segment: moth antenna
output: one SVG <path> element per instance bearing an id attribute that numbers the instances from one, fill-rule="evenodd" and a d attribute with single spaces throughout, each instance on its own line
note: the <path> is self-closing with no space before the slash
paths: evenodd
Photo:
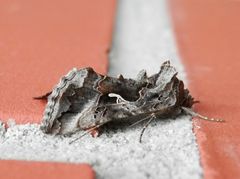
<path id="1" fill-rule="evenodd" d="M 139 140 L 140 144 L 142 141 L 142 137 L 145 131 L 148 126 L 152 121 L 152 120 L 156 118 L 157 117 L 153 114 L 152 114 L 150 119 L 149 120 L 144 126 L 141 132 Z"/>
<path id="2" fill-rule="evenodd" d="M 83 137 L 103 125 L 103 124 L 96 125 L 95 127 L 91 128 L 83 133 L 83 134 L 68 143 L 71 144 L 82 138 Z M 105 124 L 105 123 L 104 123 Z"/>
<path id="3" fill-rule="evenodd" d="M 122 102 L 126 102 L 127 104 L 128 101 L 121 97 L 121 95 L 113 93 L 109 93 L 108 96 L 111 97 L 116 97 L 117 98 L 116 102 L 117 104 Z"/>
<path id="4" fill-rule="evenodd" d="M 199 115 L 201 114 L 196 113 L 196 116 L 200 118 L 201 119 L 214 122 L 225 122 L 225 120 L 216 118 L 209 118 L 205 116 Z"/>
<path id="5" fill-rule="evenodd" d="M 186 113 L 192 115 L 190 116 L 194 116 L 200 118 L 200 119 L 209 121 L 214 122 L 224 122 L 226 121 L 222 119 L 210 118 L 207 117 L 202 115 L 195 112 L 191 109 L 190 108 L 182 107 L 182 108 Z"/>

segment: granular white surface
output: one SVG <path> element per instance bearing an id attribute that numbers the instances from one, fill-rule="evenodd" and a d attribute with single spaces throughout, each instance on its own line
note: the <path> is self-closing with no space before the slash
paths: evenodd
<path id="1" fill-rule="evenodd" d="M 199 156 L 194 134 L 192 132 L 192 124 L 189 116 L 181 116 L 176 119 L 156 120 L 152 122 L 145 132 L 143 139 L 143 144 L 138 142 L 141 129 L 144 124 L 130 128 L 127 126 L 113 126 L 104 128 L 103 134 L 99 138 L 94 138 L 87 136 L 71 144 L 68 143 L 81 134 L 81 131 L 71 137 L 55 136 L 48 135 L 41 132 L 38 124 L 33 124 L 17 125 L 11 124 L 6 132 L 1 124 L 0 127 L 0 159 L 18 159 L 48 161 L 58 161 L 80 163 L 84 162 L 91 164 L 97 173 L 97 178 L 102 178 L 106 179 L 111 178 L 158 178 L 169 179 L 174 178 L 195 179 L 202 178 L 202 171 L 199 161 Z M 161 0 L 121 0 L 118 4 L 118 9 L 117 22 L 113 42 L 109 72 L 112 76 L 121 73 L 134 78 L 139 70 L 145 68 L 151 74 L 158 71 L 161 63 L 167 59 L 171 59 L 172 64 L 177 67 L 180 77 L 186 81 L 183 69 L 177 53 L 172 30 L 169 21 L 165 1 Z"/>

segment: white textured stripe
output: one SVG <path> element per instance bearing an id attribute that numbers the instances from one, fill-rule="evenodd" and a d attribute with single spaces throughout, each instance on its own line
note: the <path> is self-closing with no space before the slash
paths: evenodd
<path id="1" fill-rule="evenodd" d="M 184 69 L 180 59 L 175 41 L 173 32 L 169 18 L 167 7 L 166 0 L 121 0 L 119 4 L 119 11 L 116 30 L 113 43 L 112 51 L 110 55 L 110 75 L 122 74 L 128 77 L 135 77 L 140 69 L 146 69 L 149 74 L 155 73 L 159 70 L 160 64 L 166 60 L 170 60 L 172 65 L 176 67 L 178 72 L 178 76 L 186 82 L 187 81 Z M 158 176 L 165 179 L 170 178 L 202 178 L 202 170 L 200 166 L 199 155 L 194 135 L 192 132 L 192 125 L 188 116 L 182 116 L 174 120 L 164 122 L 156 123 L 156 125 L 147 129 L 149 132 L 144 135 L 144 141 L 150 140 L 146 148 L 141 151 L 135 151 L 131 154 L 135 156 L 123 162 L 119 161 L 120 164 L 126 167 L 126 175 L 130 178 L 134 178 L 139 175 L 143 177 L 148 175 L 152 178 L 158 178 Z M 136 164 L 128 168 L 128 163 L 133 163 L 140 159 L 142 164 Z M 135 168 L 138 172 L 138 174 L 131 173 Z M 132 135 L 130 131 L 125 135 Z M 132 150 L 128 148 L 122 150 Z"/>
<path id="2" fill-rule="evenodd" d="M 164 61 L 169 60 L 176 66 L 181 78 L 185 78 L 185 74 L 184 69 L 179 57 L 175 43 L 172 29 L 167 11 L 165 0 L 121 0 L 119 3 L 119 13 L 117 21 L 115 34 L 112 46 L 112 51 L 110 55 L 111 59 L 110 64 L 109 74 L 114 75 L 123 74 L 130 77 L 136 76 L 140 69 L 146 69 L 148 73 L 152 74 L 159 70 L 160 65 Z"/>

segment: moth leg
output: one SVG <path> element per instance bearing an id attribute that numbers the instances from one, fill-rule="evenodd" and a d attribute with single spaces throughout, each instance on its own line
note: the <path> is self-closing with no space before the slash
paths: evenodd
<path id="1" fill-rule="evenodd" d="M 49 95 L 51 95 L 52 91 L 50 92 L 49 92 L 41 96 L 33 97 L 33 99 L 38 100 L 47 100 Z"/>
<path id="2" fill-rule="evenodd" d="M 148 116 L 130 125 L 129 127 L 132 127 L 150 118 L 151 118 L 151 114 L 150 116 Z"/>
<path id="3" fill-rule="evenodd" d="M 139 140 L 140 144 L 142 141 L 142 137 L 145 131 L 145 130 L 152 121 L 152 120 L 156 118 L 155 114 L 152 114 L 149 120 L 144 126 L 141 132 Z"/>
<path id="4" fill-rule="evenodd" d="M 187 114 L 192 115 L 190 116 L 201 118 L 199 119 L 215 122 L 224 122 L 226 121 L 222 119 L 210 118 L 207 117 L 195 112 L 191 109 L 190 108 L 182 107 L 183 111 Z"/>
<path id="5" fill-rule="evenodd" d="M 94 131 L 95 131 L 101 126 L 105 124 L 106 123 L 102 123 L 102 124 L 97 125 L 87 130 L 81 135 L 68 143 L 71 144 L 78 140 L 86 135 L 90 133 L 90 134 Z"/>

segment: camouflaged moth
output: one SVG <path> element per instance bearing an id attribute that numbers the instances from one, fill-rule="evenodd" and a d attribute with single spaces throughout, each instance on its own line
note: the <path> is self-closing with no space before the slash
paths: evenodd
<path id="1" fill-rule="evenodd" d="M 66 76 L 62 77 L 60 81 L 49 94 L 36 98 L 39 99 L 47 98 L 47 103 L 42 121 L 41 128 L 45 133 L 62 134 L 68 134 L 73 133 L 79 130 L 86 130 L 86 133 L 96 134 L 97 129 L 107 123 L 116 121 L 129 122 L 134 125 L 144 121 L 147 121 L 140 135 L 140 142 L 145 129 L 153 119 L 160 119 L 179 116 L 182 112 L 205 120 L 221 122 L 224 120 L 218 119 L 208 118 L 198 114 L 191 109 L 192 105 L 197 102 L 193 98 L 189 93 L 188 89 L 184 89 L 184 83 L 177 78 L 177 70 L 172 66 L 168 60 L 161 65 L 159 72 L 149 77 L 144 70 L 140 71 L 136 79 L 126 79 L 121 75 L 117 78 L 102 75 L 95 72 L 92 68 L 74 69 L 69 72 Z"/>

